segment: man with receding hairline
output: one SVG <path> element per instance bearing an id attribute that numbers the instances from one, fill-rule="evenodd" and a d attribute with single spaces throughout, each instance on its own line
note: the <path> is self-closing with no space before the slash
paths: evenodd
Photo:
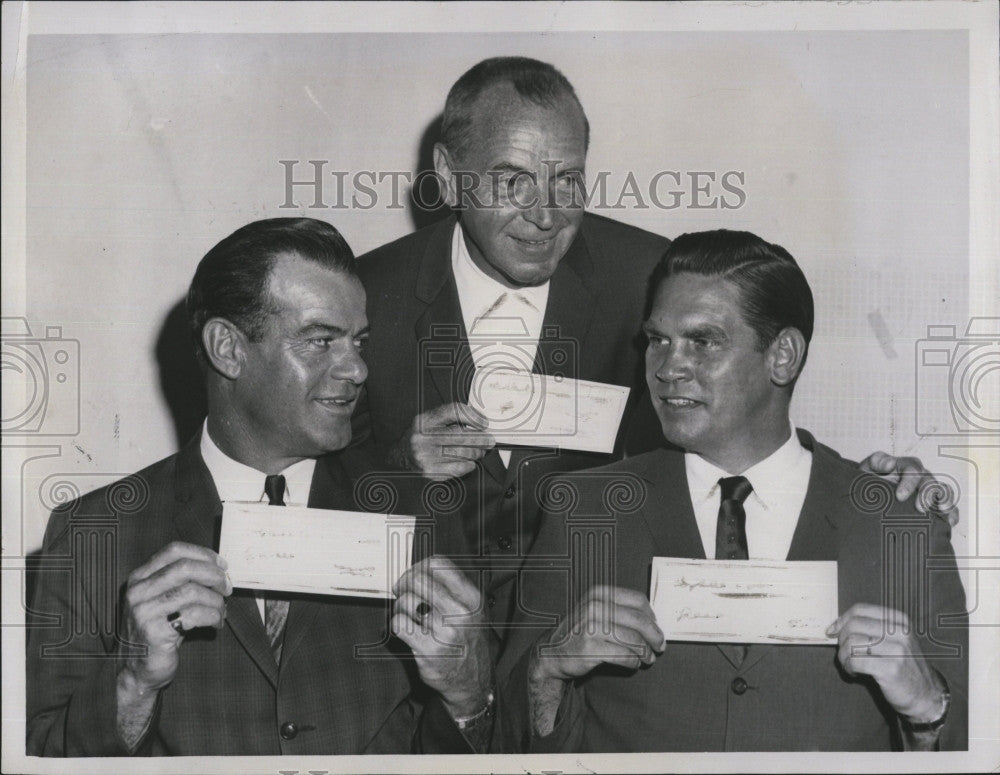
<path id="1" fill-rule="evenodd" d="M 647 279 L 669 242 L 661 236 L 585 211 L 585 165 L 590 132 L 588 119 L 570 82 L 553 65 L 524 57 L 497 57 L 481 61 L 462 75 L 449 91 L 443 115 L 441 140 L 434 146 L 434 164 L 454 215 L 360 257 L 358 270 L 367 291 L 372 333 L 367 357 L 371 371 L 355 422 L 356 436 L 374 439 L 380 460 L 397 469 L 435 479 L 457 479 L 462 502 L 452 512 L 436 515 L 435 551 L 457 557 L 483 587 L 489 619 L 502 635 L 516 607 L 516 572 L 539 527 L 537 488 L 548 474 L 594 466 L 659 445 L 654 417 L 643 383 L 638 334 L 643 317 Z M 613 456 L 520 446 L 497 447 L 484 417 L 468 405 L 472 373 L 489 365 L 496 338 L 518 354 L 516 366 L 541 373 L 627 386 L 631 393 Z M 919 461 L 884 457 L 874 460 L 882 473 L 920 471 Z M 401 474 L 395 480 L 404 491 L 412 481 Z M 917 485 L 904 479 L 903 494 Z M 450 350 L 450 366 L 438 359 Z"/>

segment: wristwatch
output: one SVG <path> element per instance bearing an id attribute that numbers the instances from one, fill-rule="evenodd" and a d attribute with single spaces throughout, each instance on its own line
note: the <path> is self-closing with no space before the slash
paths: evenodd
<path id="1" fill-rule="evenodd" d="M 943 686 L 941 693 L 941 700 L 943 707 L 940 715 L 936 720 L 928 722 L 912 722 L 901 715 L 900 719 L 904 729 L 910 732 L 920 733 L 937 732 L 943 727 L 946 722 L 951 703 L 951 696 L 949 688 L 944 677 L 938 674 Z"/>
<path id="2" fill-rule="evenodd" d="M 494 692 L 489 692 L 485 706 L 475 714 L 470 716 L 454 718 L 454 721 L 460 731 L 465 731 L 475 726 L 482 718 L 487 718 L 492 714 L 494 702 Z"/>

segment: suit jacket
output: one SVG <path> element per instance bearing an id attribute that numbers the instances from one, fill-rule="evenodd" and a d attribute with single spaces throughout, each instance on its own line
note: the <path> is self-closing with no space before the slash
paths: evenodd
<path id="1" fill-rule="evenodd" d="M 567 689 L 553 734 L 541 739 L 531 738 L 526 714 L 527 660 L 539 630 L 514 629 L 499 667 L 505 726 L 502 736 L 506 749 L 545 751 L 682 751 L 889 750 L 898 743 L 897 719 L 872 680 L 847 676 L 836 664 L 836 646 L 750 645 L 745 659 L 736 645 L 671 642 L 652 666 L 634 671 L 602 665 Z M 840 613 L 860 601 L 906 610 L 913 622 L 923 653 L 948 681 L 954 699 L 939 741 L 942 749 L 967 749 L 967 702 L 968 636 L 965 600 L 950 543 L 950 529 L 944 520 L 916 513 L 912 503 L 895 503 L 890 486 L 858 470 L 801 431 L 799 436 L 814 454 L 806 497 L 787 560 L 837 560 Z M 567 613 L 567 603 L 595 583 L 609 583 L 648 593 L 652 556 L 705 558 L 688 490 L 682 453 L 663 449 L 594 471 L 560 477 L 553 493 L 559 509 L 545 515 L 539 538 L 524 571 L 524 605 L 557 621 Z M 606 547 L 602 553 L 584 551 L 587 546 Z"/>
<path id="2" fill-rule="evenodd" d="M 191 631 L 180 646 L 177 676 L 160 692 L 151 728 L 136 753 L 150 755 L 217 755 L 337 754 L 471 751 L 437 700 L 424 709 L 415 697 L 417 682 L 412 665 L 400 657 L 406 647 L 388 637 L 388 608 L 385 602 L 321 596 L 296 596 L 290 604 L 280 667 L 274 660 L 254 597 L 247 590 L 236 590 L 227 601 L 227 619 L 221 630 L 203 628 Z M 122 642 L 119 603 L 129 573 L 175 539 L 216 548 L 222 506 L 196 438 L 180 452 L 128 478 L 79 498 L 52 515 L 44 541 L 43 560 L 63 566 L 43 573 L 32 609 L 28 650 L 27 753 L 35 756 L 107 756 L 128 755 L 116 732 L 116 676 L 120 667 L 119 648 L 137 648 Z M 311 507 L 353 508 L 352 482 L 365 466 L 338 453 L 318 459 L 309 499 Z M 293 736 L 279 732 L 288 721 L 297 726 Z"/>
<path id="3" fill-rule="evenodd" d="M 368 315 L 372 328 L 367 357 L 370 368 L 365 397 L 355 416 L 355 438 L 374 441 L 381 459 L 408 430 L 417 414 L 454 401 L 467 401 L 473 367 L 451 263 L 453 216 L 360 257 L 359 271 L 368 295 Z M 630 386 L 633 390 L 623 429 L 639 404 L 646 417 L 656 418 L 645 395 L 640 327 L 644 318 L 649 275 L 670 242 L 664 238 L 593 214 L 585 214 L 580 231 L 553 275 L 534 370 L 539 373 L 562 373 L 572 377 Z M 621 456 L 626 441 L 621 433 L 615 456 L 516 448 L 506 469 L 496 451 L 489 453 L 472 473 L 453 484 L 448 498 L 434 498 L 425 479 L 401 474 L 386 476 L 409 510 L 435 517 L 434 551 L 460 559 L 473 577 L 482 575 L 490 617 L 497 625 L 510 619 L 514 574 L 538 531 L 536 485 L 548 473 L 596 466 Z"/>

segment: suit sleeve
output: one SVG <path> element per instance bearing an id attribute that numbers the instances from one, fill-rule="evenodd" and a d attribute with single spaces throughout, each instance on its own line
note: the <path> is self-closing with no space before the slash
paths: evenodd
<path id="1" fill-rule="evenodd" d="M 968 750 L 969 623 L 966 598 L 961 582 L 951 541 L 951 529 L 946 520 L 931 516 L 930 521 L 930 545 L 927 558 L 929 582 L 929 604 L 926 608 L 928 621 L 918 614 L 917 633 L 927 633 L 920 639 L 929 663 L 946 679 L 952 698 L 947 720 L 938 739 L 938 750 Z"/>
<path id="2" fill-rule="evenodd" d="M 552 733 L 543 739 L 533 735 L 528 698 L 528 668 L 532 655 L 538 647 L 568 615 L 574 599 L 582 590 L 574 590 L 571 581 L 573 577 L 572 567 L 587 558 L 571 557 L 567 513 L 550 508 L 542 511 L 539 534 L 521 571 L 521 604 L 498 666 L 498 685 L 500 709 L 495 747 L 500 751 L 543 753 L 577 751 L 582 741 L 585 680 L 567 683 Z M 569 500 L 579 505 L 601 495 L 591 492 L 591 482 L 585 475 L 564 475 L 551 481 L 549 493 L 573 493 Z M 581 513 L 600 513 L 583 505 Z M 546 627 L 537 623 L 546 620 L 550 622 Z M 528 621 L 528 611 L 534 621 Z"/>
<path id="3" fill-rule="evenodd" d="M 26 753 L 38 756 L 125 756 L 130 754 L 117 734 L 116 682 L 119 664 L 114 655 L 113 635 L 115 606 L 112 600 L 94 600 L 79 579 L 85 578 L 87 568 L 97 571 L 96 557 L 88 553 L 94 542 L 76 542 L 85 548 L 73 554 L 67 513 L 57 512 L 50 518 L 43 545 L 42 568 L 39 572 L 38 587 L 29 616 L 29 632 L 27 652 L 27 728 Z M 103 603 L 109 610 L 96 610 Z M 101 571 L 112 572 L 105 566 Z"/>
<path id="4" fill-rule="evenodd" d="M 409 740 L 409 754 L 464 754 L 485 753 L 487 750 L 477 750 L 458 728 L 438 696 L 428 692 L 431 696 L 420 700 L 412 694 L 399 704 L 388 717 L 382 727 L 364 750 L 363 754 L 402 754 L 400 741 Z M 491 737 L 491 731 L 487 730 L 485 736 L 487 744 Z"/>

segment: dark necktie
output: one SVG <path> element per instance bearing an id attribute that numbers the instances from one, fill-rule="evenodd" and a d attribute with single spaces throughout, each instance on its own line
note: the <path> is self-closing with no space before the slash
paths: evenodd
<path id="1" fill-rule="evenodd" d="M 745 477 L 738 476 L 719 479 L 721 501 L 718 515 L 716 537 L 716 559 L 729 560 L 748 560 L 748 548 L 745 523 L 746 517 L 743 503 L 752 491 L 752 486 Z M 736 647 L 740 663 L 747 658 L 748 646 L 743 644 Z"/>
<path id="2" fill-rule="evenodd" d="M 280 665 L 284 628 L 288 613 L 289 601 L 284 599 L 273 598 L 269 595 L 265 599 L 265 626 L 268 639 L 276 661 Z M 265 490 L 271 506 L 284 506 L 285 477 L 281 475 L 267 475 L 265 481 Z"/>
<path id="3" fill-rule="evenodd" d="M 719 482 L 721 499 L 717 522 L 715 559 L 732 560 L 748 560 L 748 548 L 745 523 L 746 513 L 742 504 L 753 490 L 752 486 L 744 476 L 721 478 Z"/>

